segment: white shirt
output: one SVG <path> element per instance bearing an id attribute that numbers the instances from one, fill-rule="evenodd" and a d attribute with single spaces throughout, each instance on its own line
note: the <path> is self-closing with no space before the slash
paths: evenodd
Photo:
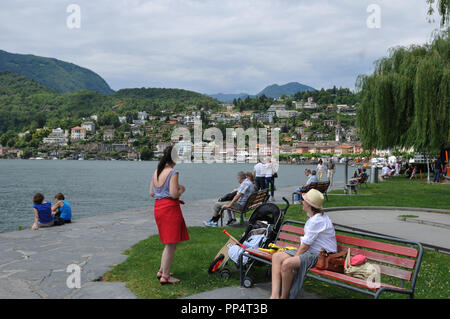
<path id="1" fill-rule="evenodd" d="M 388 167 L 386 166 L 382 168 L 382 175 L 386 175 L 389 174 L 390 171 Z"/>
<path id="2" fill-rule="evenodd" d="M 325 169 L 325 165 L 321 164 L 318 164 L 317 166 L 317 170 L 320 171 L 324 171 Z"/>
<path id="3" fill-rule="evenodd" d="M 337 244 L 336 240 L 334 227 L 329 217 L 324 213 L 323 214 L 318 213 L 308 219 L 304 226 L 305 235 L 301 237 L 301 242 L 306 244 L 310 246 L 309 251 L 318 255 L 323 247 L 327 252 L 337 252 Z"/>
<path id="4" fill-rule="evenodd" d="M 263 173 L 265 177 L 272 177 L 273 174 L 272 169 L 272 164 L 270 163 L 266 163 L 264 164 L 263 165 Z"/>
<path id="5" fill-rule="evenodd" d="M 258 177 L 265 177 L 265 171 L 264 164 L 260 163 L 258 163 L 254 166 L 255 176 Z"/>

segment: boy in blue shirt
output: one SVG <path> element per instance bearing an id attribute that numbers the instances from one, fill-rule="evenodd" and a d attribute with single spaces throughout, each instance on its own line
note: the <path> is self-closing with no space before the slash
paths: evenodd
<path id="1" fill-rule="evenodd" d="M 52 206 L 52 213 L 56 216 L 62 218 L 64 221 L 64 223 L 71 223 L 72 213 L 70 204 L 66 201 L 64 195 L 61 193 L 55 194 L 56 204 Z"/>

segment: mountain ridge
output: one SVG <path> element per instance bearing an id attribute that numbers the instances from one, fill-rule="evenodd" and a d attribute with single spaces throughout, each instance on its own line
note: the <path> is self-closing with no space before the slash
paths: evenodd
<path id="1" fill-rule="evenodd" d="M 46 87 L 62 93 L 73 92 L 83 90 L 89 90 L 106 95 L 114 93 L 108 84 L 101 76 L 89 69 L 77 65 L 73 63 L 67 62 L 53 58 L 45 57 L 29 54 L 18 54 L 0 50 L 0 71 L 11 72 L 25 76 L 32 79 Z"/>
<path id="2" fill-rule="evenodd" d="M 288 96 L 299 92 L 308 91 L 317 91 L 316 89 L 310 86 L 302 84 L 298 82 L 290 82 L 283 85 L 273 84 L 266 87 L 257 94 L 253 95 L 246 93 L 229 94 L 225 93 L 211 94 L 206 94 L 218 100 L 225 103 L 232 103 L 234 99 L 238 99 L 239 98 L 244 99 L 248 96 L 252 98 L 258 97 L 264 95 L 270 98 L 277 98 L 284 94 Z"/>

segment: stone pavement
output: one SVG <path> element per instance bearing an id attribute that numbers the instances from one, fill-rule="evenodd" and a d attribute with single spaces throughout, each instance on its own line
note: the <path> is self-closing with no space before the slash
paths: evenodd
<path id="1" fill-rule="evenodd" d="M 121 263 L 128 257 L 122 253 L 138 242 L 157 233 L 152 207 L 136 209 L 75 220 L 72 224 L 33 231 L 29 229 L 0 234 L 0 298 L 137 298 L 122 284 L 97 281 L 113 265 Z M 268 298 L 270 294 L 270 284 L 260 284 L 251 289 L 236 287 L 228 287 L 192 296 L 188 298 L 205 298 L 243 299 Z M 359 211 L 359 221 L 357 215 L 353 215 L 346 220 L 342 219 L 348 214 L 357 214 L 358 211 L 329 212 L 331 218 L 337 222 L 368 228 L 373 224 L 377 231 L 387 231 L 389 223 L 382 224 L 378 219 L 371 221 L 367 218 L 375 217 L 378 213 Z M 200 226 L 204 220 L 211 217 L 214 199 L 189 202 L 182 207 L 187 226 Z M 410 235 L 431 234 L 423 237 L 424 241 L 436 233 L 443 231 L 444 239 L 449 239 L 447 228 L 399 221 L 395 227 L 396 233 L 408 238 L 408 232 L 402 233 L 403 228 L 415 227 Z M 81 268 L 81 288 L 69 289 L 66 282 L 71 273 L 67 272 L 67 267 L 73 263 Z M 284 203 L 280 197 L 285 196 L 290 202 L 293 186 L 276 190 L 275 195 L 278 203 Z M 448 219 L 443 221 L 437 217 L 445 214 L 435 214 L 435 223 L 448 224 Z M 320 298 L 320 296 L 305 293 L 301 298 Z M 392 218 L 403 213 L 393 212 Z M 419 231 L 418 227 L 426 227 L 424 231 Z M 337 182 L 335 188 L 343 188 Z M 423 218 L 429 215 L 419 216 Z"/>

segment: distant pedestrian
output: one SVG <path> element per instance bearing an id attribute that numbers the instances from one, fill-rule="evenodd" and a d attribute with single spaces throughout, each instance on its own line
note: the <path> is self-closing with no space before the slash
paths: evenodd
<path id="1" fill-rule="evenodd" d="M 415 180 L 417 176 L 417 169 L 414 165 L 412 168 L 412 172 L 410 178 L 411 181 L 414 177 Z"/>
<path id="2" fill-rule="evenodd" d="M 162 255 L 160 268 L 157 273 L 157 277 L 160 281 L 161 285 L 166 284 L 178 284 L 180 280 L 173 277 L 170 271 L 172 264 L 177 244 L 182 241 L 186 241 L 190 239 L 180 206 L 185 203 L 178 198 L 185 192 L 185 187 L 178 182 L 179 172 L 174 169 L 175 163 L 172 158 L 172 152 L 173 146 L 169 146 L 164 149 L 163 155 L 159 162 L 157 168 L 154 172 L 150 187 L 150 195 L 155 198 L 154 214 L 161 242 L 165 245 Z"/>
<path id="3" fill-rule="evenodd" d="M 334 163 L 332 158 L 330 158 L 329 162 L 327 164 L 327 177 L 330 182 L 330 188 L 333 183 L 333 178 L 336 171 L 336 168 L 335 163 Z"/>
<path id="4" fill-rule="evenodd" d="M 265 187 L 268 189 L 270 189 L 271 199 L 273 202 L 274 200 L 274 187 L 275 187 L 274 183 L 274 179 L 273 174 L 274 176 L 273 168 L 273 164 L 270 157 L 267 160 L 266 164 L 264 164 L 265 183 Z"/>
<path id="5" fill-rule="evenodd" d="M 322 181 L 322 177 L 324 172 L 326 168 L 324 164 L 323 166 L 323 162 L 321 158 L 319 161 L 316 169 L 318 177 L 319 182 Z"/>
<path id="6" fill-rule="evenodd" d="M 264 189 L 265 189 L 266 184 L 265 181 L 265 169 L 264 164 L 260 161 L 262 160 L 258 159 L 258 163 L 254 166 L 254 171 L 253 171 L 255 178 L 255 189 L 258 191 Z"/>
<path id="7" fill-rule="evenodd" d="M 433 162 L 434 174 L 433 184 L 434 183 L 440 184 L 440 175 L 442 171 L 442 163 L 439 157 Z"/>

